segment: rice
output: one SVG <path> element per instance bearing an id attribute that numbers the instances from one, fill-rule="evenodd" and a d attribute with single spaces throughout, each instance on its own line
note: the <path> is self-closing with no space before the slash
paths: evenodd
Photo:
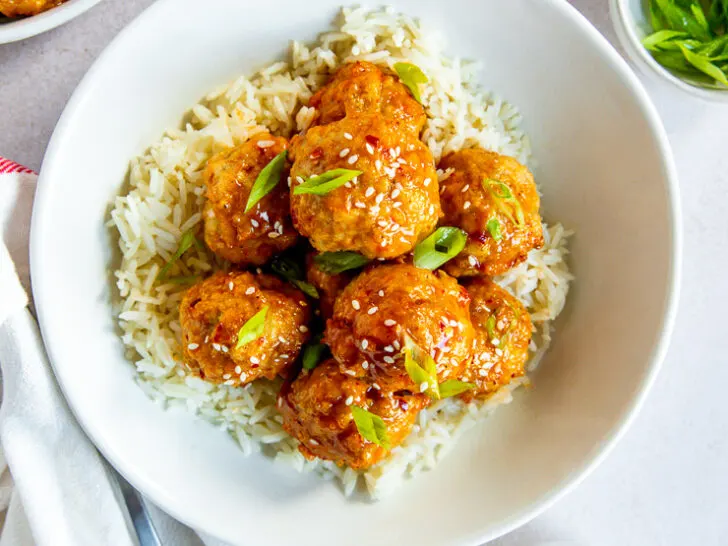
<path id="1" fill-rule="evenodd" d="M 273 63 L 250 77 L 243 76 L 211 92 L 188 112 L 182 128 L 170 130 L 141 156 L 130 161 L 128 193 L 115 199 L 110 224 L 117 230 L 122 262 L 115 273 L 118 296 L 115 306 L 128 359 L 135 364 L 138 382 L 146 394 L 166 407 L 181 407 L 198 415 L 231 435 L 245 454 L 262 451 L 302 472 L 312 471 L 340 480 L 345 495 L 351 495 L 361 483 L 374 499 L 389 494 L 406 478 L 433 467 L 454 444 L 459 436 L 499 405 L 512 401 L 512 391 L 529 380 L 523 377 L 500 390 L 487 400 L 468 404 L 456 399 L 443 400 L 420 413 L 414 430 L 403 444 L 393 449 L 389 458 L 363 473 L 325 461 L 307 461 L 297 450 L 297 442 L 283 431 L 275 401 L 280 381 L 258 381 L 243 388 L 212 384 L 187 374 L 181 363 L 181 331 L 177 308 L 185 287 L 169 282 L 154 282 L 162 266 L 175 254 L 181 234 L 200 223 L 205 189 L 201 175 L 207 161 L 214 153 L 242 143 L 263 130 L 286 136 L 309 127 L 314 111 L 306 106 L 308 99 L 342 63 L 360 59 L 391 67 L 401 60 L 419 65 L 431 80 L 421 94 L 429 119 L 422 137 L 437 160 L 446 152 L 476 145 L 512 156 L 527 165 L 532 160 L 529 140 L 520 127 L 521 118 L 515 107 L 476 86 L 477 64 L 443 55 L 444 41 L 417 21 L 389 9 L 373 11 L 344 8 L 335 30 L 322 35 L 315 44 L 292 43 L 289 61 Z M 568 233 L 559 223 L 545 228 L 546 246 L 530 253 L 527 261 L 496 280 L 524 303 L 531 314 L 535 328 L 528 370 L 533 370 L 548 347 L 552 332 L 551 323 L 563 308 L 571 278 L 565 259 Z M 201 275 L 227 266 L 200 245 L 191 247 L 170 271 L 175 276 Z M 450 173 L 438 172 L 441 181 Z"/>

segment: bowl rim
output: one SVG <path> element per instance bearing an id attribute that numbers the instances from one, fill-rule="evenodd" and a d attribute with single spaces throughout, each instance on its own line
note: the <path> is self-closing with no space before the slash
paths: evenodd
<path id="1" fill-rule="evenodd" d="M 456 544 L 475 546 L 507 534 L 535 518 L 574 489 L 602 463 L 629 428 L 643 405 L 665 358 L 676 319 L 680 287 L 682 255 L 682 215 L 679 195 L 677 171 L 668 138 L 656 109 L 642 84 L 627 63 L 601 33 L 573 6 L 565 0 L 545 0 L 588 36 L 590 41 L 633 94 L 635 102 L 654 138 L 662 160 L 666 195 L 668 203 L 667 218 L 670 225 L 671 251 L 663 313 L 658 336 L 654 343 L 643 378 L 630 403 L 626 405 L 602 444 L 595 447 L 593 454 L 556 486 L 489 530 L 478 531 L 478 536 L 462 536 Z M 91 90 L 97 73 L 111 55 L 152 11 L 159 9 L 175 0 L 159 0 L 145 9 L 118 34 L 98 57 L 81 81 L 68 102 L 53 133 L 43 161 L 32 215 L 30 252 L 31 276 L 34 281 L 42 276 L 44 262 L 41 233 L 47 229 L 44 225 L 45 210 L 53 206 L 45 189 L 51 182 L 51 176 L 66 129 L 74 120 Z M 67 390 L 61 374 L 53 359 L 54 349 L 49 345 L 46 350 L 58 382 L 72 412 L 87 435 L 107 460 L 136 488 L 171 516 L 195 530 L 223 540 L 204 518 L 197 516 L 194 510 L 183 511 L 171 508 L 168 495 L 152 482 L 147 481 L 114 454 L 113 449 L 103 443 L 103 438 L 97 426 L 78 412 L 74 401 L 66 396 Z M 45 282 L 32 282 L 33 295 L 37 304 L 38 320 L 42 335 L 50 339 L 53 328 L 42 304 L 49 287 Z"/>
<path id="2" fill-rule="evenodd" d="M 6 44 L 26 39 L 40 34 L 64 24 L 80 15 L 94 6 L 102 0 L 70 0 L 70 1 L 40 14 L 5 23 L 0 24 L 0 44 Z"/>
<path id="3" fill-rule="evenodd" d="M 728 90 L 714 89 L 709 89 L 688 83 L 660 65 L 647 51 L 643 46 L 636 32 L 635 26 L 629 23 L 627 0 L 610 0 L 610 9 L 615 30 L 618 38 L 632 60 L 638 64 L 649 69 L 653 74 L 677 87 L 687 93 L 707 101 L 724 103 L 728 103 Z"/>

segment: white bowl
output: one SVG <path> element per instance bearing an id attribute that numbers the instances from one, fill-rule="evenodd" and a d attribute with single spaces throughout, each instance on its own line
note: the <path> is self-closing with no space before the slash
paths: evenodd
<path id="1" fill-rule="evenodd" d="M 663 358 L 675 316 L 681 247 L 677 181 L 668 141 L 654 109 L 636 77 L 606 40 L 567 2 L 554 0 L 469 1 L 395 0 L 395 8 L 420 17 L 447 33 L 451 53 L 484 61 L 486 85 L 520 107 L 533 142 L 547 215 L 576 230 L 570 263 L 577 278 L 550 351 L 535 377 L 535 386 L 470 433 L 436 469 L 406 483 L 393 497 L 377 503 L 345 499 L 334 484 L 281 467 L 260 456 L 245 458 L 227 435 L 185 413 L 167 413 L 150 401 L 134 383 L 132 366 L 126 361 L 110 309 L 112 248 L 115 244 L 105 226 L 111 201 L 119 191 L 131 158 L 160 136 L 164 129 L 178 124 L 184 111 L 213 88 L 284 53 L 291 39 L 310 39 L 328 27 L 338 8 L 336 0 L 257 2 L 218 0 L 214 10 L 200 10 L 198 0 L 160 0 L 121 33 L 85 77 L 61 118 L 44 160 L 33 217 L 31 250 L 34 291 L 44 338 L 61 386 L 83 428 L 119 471 L 158 505 L 187 524 L 235 544 L 298 545 L 383 544 L 477 544 L 500 535 L 529 520 L 570 489 L 601 461 L 635 416 Z"/>
<path id="2" fill-rule="evenodd" d="M 655 60 L 641 43 L 642 39 L 649 33 L 650 27 L 645 10 L 645 0 L 610 0 L 610 8 L 612 20 L 619 40 L 629 57 L 640 70 L 644 74 L 667 82 L 694 97 L 710 101 L 728 103 L 728 89 L 714 89 L 690 83 L 680 78 L 661 65 Z"/>
<path id="3" fill-rule="evenodd" d="M 70 0 L 64 4 L 35 16 L 0 22 L 0 44 L 18 41 L 37 35 L 59 26 L 78 16 L 95 5 L 102 0 Z"/>

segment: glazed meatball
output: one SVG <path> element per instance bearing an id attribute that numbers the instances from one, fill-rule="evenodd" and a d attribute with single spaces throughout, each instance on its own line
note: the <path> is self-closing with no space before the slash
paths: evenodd
<path id="1" fill-rule="evenodd" d="M 463 394 L 462 397 L 467 400 L 492 394 L 515 378 L 523 375 L 532 333 L 532 324 L 528 312 L 518 299 L 487 278 L 477 278 L 469 281 L 465 285 L 471 298 L 471 318 L 476 330 L 476 340 L 473 360 L 467 368 L 462 379 L 475 384 L 476 388 Z"/>
<path id="2" fill-rule="evenodd" d="M 319 294 L 319 308 L 323 319 L 327 319 L 332 316 L 335 302 L 338 296 L 351 281 L 354 275 L 349 272 L 345 272 L 337 274 L 330 274 L 323 271 L 317 266 L 314 260 L 316 252 L 307 254 L 306 267 L 307 281 L 316 288 Z"/>
<path id="3" fill-rule="evenodd" d="M 348 116 L 356 116 L 362 114 L 380 114 L 388 120 L 400 124 L 403 129 L 416 135 L 420 133 L 426 122 L 426 115 L 423 107 L 411 95 L 407 88 L 402 84 L 397 76 L 386 73 L 374 64 L 367 62 L 354 62 L 344 66 L 333 76 L 329 83 L 311 97 L 309 107 L 317 108 L 313 123 L 318 126 L 338 121 Z"/>
<path id="4" fill-rule="evenodd" d="M 387 391 L 409 390 L 420 393 L 420 386 L 414 383 L 405 369 L 403 350 L 408 336 L 421 351 L 431 354 L 436 364 L 439 382 L 459 377 L 471 359 L 475 332 L 469 316 L 469 297 L 465 289 L 445 273 L 420 269 L 408 264 L 393 264 L 371 267 L 349 284 L 336 301 L 333 318 L 327 322 L 325 340 L 344 372 L 352 376 L 364 378 Z"/>
<path id="5" fill-rule="evenodd" d="M 288 148 L 285 139 L 264 133 L 257 135 L 240 146 L 220 153 L 209 160 L 204 175 L 207 186 L 207 201 L 204 209 L 205 241 L 213 252 L 223 258 L 237 264 L 262 265 L 275 255 L 294 245 L 298 236 L 292 226 L 290 218 L 290 202 L 286 183 L 287 173 L 285 169 L 281 174 L 281 182 L 249 211 L 245 210 L 251 190 L 260 172 L 279 154 Z"/>
<path id="6" fill-rule="evenodd" d="M 0 0 L 0 13 L 8 17 L 29 16 L 35 15 L 58 6 L 67 0 Z"/>
<path id="7" fill-rule="evenodd" d="M 401 443 L 411 431 L 418 412 L 427 405 L 428 401 L 424 395 L 405 393 L 384 393 L 373 388 L 364 381 L 341 373 L 335 360 L 328 360 L 311 371 L 303 371 L 295 381 L 284 384 L 279 395 L 278 406 L 283 418 L 283 428 L 300 442 L 299 451 L 309 459 L 317 457 L 356 469 L 366 469 L 384 458 L 389 453 L 386 449 L 365 439 L 360 435 L 352 416 L 352 406 L 358 406 L 382 418 L 386 426 L 388 439 L 392 447 Z"/>
<path id="8" fill-rule="evenodd" d="M 237 386 L 244 385 L 260 378 L 272 379 L 279 375 L 285 375 L 296 359 L 303 345 L 309 337 L 307 324 L 310 318 L 310 308 L 303 293 L 272 276 L 238 272 L 228 273 L 220 272 L 192 287 L 184 294 L 180 306 L 184 361 L 189 369 L 208 381 Z M 244 324 L 267 306 L 262 333 L 257 338 L 237 348 L 238 335 Z"/>
<path id="9" fill-rule="evenodd" d="M 499 275 L 524 261 L 529 251 L 542 246 L 544 242 L 539 207 L 540 201 L 533 177 L 529 170 L 513 158 L 481 149 L 475 148 L 449 154 L 440 163 L 440 169 L 454 169 L 451 175 L 441 182 L 441 199 L 444 213 L 443 224 L 463 228 L 468 234 L 468 242 L 463 252 L 444 266 L 446 271 L 454 276 Z"/>
<path id="10" fill-rule="evenodd" d="M 437 177 L 431 152 L 416 136 L 403 132 L 379 115 L 347 118 L 338 122 L 310 129 L 304 136 L 293 138 L 291 152 L 294 163 L 291 172 L 292 181 L 291 210 L 295 227 L 319 251 L 356 251 L 369 258 L 393 258 L 411 251 L 415 245 L 433 231 L 441 214 Z M 305 180 L 335 169 L 361 170 L 361 175 L 324 195 L 295 194 L 295 188 Z"/>

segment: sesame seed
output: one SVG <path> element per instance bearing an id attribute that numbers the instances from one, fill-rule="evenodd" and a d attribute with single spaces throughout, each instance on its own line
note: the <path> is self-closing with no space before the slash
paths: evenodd
<path id="1" fill-rule="evenodd" d="M 476 267 L 477 265 L 477 261 L 475 257 L 471 255 L 468 257 L 468 261 L 471 266 Z"/>
<path id="2" fill-rule="evenodd" d="M 377 170 L 380 170 L 382 168 L 382 164 L 381 160 L 377 159 L 375 162 L 375 166 Z"/>
<path id="3" fill-rule="evenodd" d="M 383 248 L 387 246 L 387 241 L 385 240 L 380 243 L 380 247 Z"/>
<path id="4" fill-rule="evenodd" d="M 227 380 L 231 378 L 231 374 L 224 374 L 223 377 L 224 380 Z"/>
<path id="5" fill-rule="evenodd" d="M 351 182 L 347 182 L 343 185 L 347 188 L 352 188 L 352 186 Z"/>
<path id="6" fill-rule="evenodd" d="M 280 408 L 281 407 L 283 402 L 282 398 L 278 398 L 277 402 L 277 406 Z"/>
<path id="7" fill-rule="evenodd" d="M 390 327 L 395 325 L 398 323 L 394 320 L 392 319 L 388 319 L 384 321 L 384 325 L 386 326 L 390 326 Z"/>
<path id="8" fill-rule="evenodd" d="M 252 218 L 250 222 L 253 227 L 258 228 L 260 225 L 258 221 Z"/>
<path id="9" fill-rule="evenodd" d="M 354 399 L 352 395 L 350 395 L 346 398 L 345 403 L 348 406 L 352 405 Z"/>
<path id="10" fill-rule="evenodd" d="M 373 155 L 374 151 L 374 148 L 368 143 L 366 143 L 366 147 L 367 151 L 370 155 Z"/>
<path id="11" fill-rule="evenodd" d="M 383 359 L 385 363 L 392 364 L 394 363 L 394 359 L 390 356 L 384 356 Z"/>
<path id="12" fill-rule="evenodd" d="M 256 291 L 255 287 L 251 287 L 253 286 L 249 287 L 248 287 L 245 292 L 246 295 L 252 295 Z"/>
<path id="13" fill-rule="evenodd" d="M 345 370 L 344 373 L 350 376 L 355 376 L 356 374 L 357 373 L 352 370 Z"/>
<path id="14" fill-rule="evenodd" d="M 435 211 L 435 209 L 434 205 L 430 205 L 430 206 L 428 210 L 429 215 L 433 215 Z"/>
<path id="15" fill-rule="evenodd" d="M 289 355 L 287 354 L 282 354 L 278 357 L 281 359 L 288 359 L 289 357 Z"/>
<path id="16" fill-rule="evenodd" d="M 384 297 L 384 291 L 379 289 L 378 294 L 380 297 Z"/>
<path id="17" fill-rule="evenodd" d="M 367 370 L 369 367 L 369 363 L 367 361 L 363 361 L 361 365 L 364 370 Z"/>
<path id="18" fill-rule="evenodd" d="M 385 352 L 392 353 L 394 352 L 394 348 L 390 345 L 389 345 L 385 347 L 384 348 Z"/>
<path id="19" fill-rule="evenodd" d="M 268 235 L 269 238 L 274 239 L 280 236 L 282 234 L 275 232 L 269 232 Z"/>
<path id="20" fill-rule="evenodd" d="M 496 355 L 501 356 L 503 355 L 503 351 L 499 348 L 496 348 L 495 351 Z"/>
<path id="21" fill-rule="evenodd" d="M 279 336 L 278 339 L 281 343 L 286 343 L 287 341 L 283 336 Z"/>
<path id="22" fill-rule="evenodd" d="M 372 384 L 373 388 L 375 388 L 377 390 L 381 390 L 381 388 L 378 383 L 376 383 L 376 382 Z"/>
<path id="23" fill-rule="evenodd" d="M 423 186 L 426 187 L 428 187 L 431 182 L 431 180 L 430 178 L 426 178 L 423 182 Z"/>
<path id="24" fill-rule="evenodd" d="M 348 164 L 353 165 L 358 160 L 359 156 L 355 154 L 351 156 L 350 156 L 348 160 L 347 161 Z"/>
<path id="25" fill-rule="evenodd" d="M 376 306 L 372 307 L 366 312 L 370 315 L 372 315 L 374 314 L 378 311 L 378 307 Z"/>
<path id="26" fill-rule="evenodd" d="M 402 165 L 406 165 L 407 164 L 406 160 L 400 157 L 400 158 L 397 159 L 397 162 Z"/>
<path id="27" fill-rule="evenodd" d="M 245 382 L 248 376 L 246 376 L 248 375 L 244 372 L 240 374 L 240 380 L 241 382 Z"/>
<path id="28" fill-rule="evenodd" d="M 220 351 L 220 345 L 216 343 L 213 343 L 212 345 L 214 350 L 216 351 Z"/>
<path id="29" fill-rule="evenodd" d="M 366 349 L 368 346 L 368 341 L 367 339 L 363 339 L 361 342 L 361 346 L 362 350 L 366 350 Z"/>
<path id="30" fill-rule="evenodd" d="M 221 349 L 223 353 L 227 353 L 229 352 L 229 348 L 225 345 L 221 345 Z"/>
<path id="31" fill-rule="evenodd" d="M 388 223 L 387 221 L 382 219 L 383 220 L 380 220 L 376 223 L 381 227 L 385 227 L 389 224 Z"/>
<path id="32" fill-rule="evenodd" d="M 393 343 L 393 345 L 395 348 L 395 349 L 399 350 L 401 346 L 400 347 L 400 342 L 397 340 L 396 339 Z"/>
<path id="33" fill-rule="evenodd" d="M 234 288 L 234 284 L 231 280 L 228 285 L 230 291 L 232 291 Z"/>
<path id="34" fill-rule="evenodd" d="M 311 445 L 318 446 L 319 444 L 319 442 L 312 438 L 308 440 Z"/>
<path id="35" fill-rule="evenodd" d="M 360 308 L 360 303 L 357 301 L 359 300 L 352 300 L 351 304 L 352 306 L 355 310 L 359 310 Z"/>
<path id="36" fill-rule="evenodd" d="M 366 208 L 366 206 L 363 202 L 359 201 L 358 200 L 355 204 L 355 207 L 360 208 Z"/>
<path id="37" fill-rule="evenodd" d="M 478 372 L 481 377 L 486 377 L 487 375 L 487 371 L 484 369 L 480 369 L 479 372 Z"/>
<path id="38" fill-rule="evenodd" d="M 471 187 L 469 186 L 471 185 L 467 184 L 462 188 L 461 192 L 463 193 L 467 192 L 467 190 Z"/>
<path id="39" fill-rule="evenodd" d="M 264 212 L 260 214 L 261 219 L 262 219 L 267 222 L 271 221 L 270 220 L 269 217 L 268 212 Z"/>
<path id="40" fill-rule="evenodd" d="M 396 189 L 392 192 L 391 197 L 394 199 L 399 196 L 401 192 L 400 191 L 399 189 Z"/>
<path id="41" fill-rule="evenodd" d="M 186 347 L 190 350 L 195 350 L 199 348 L 199 345 L 196 343 L 191 343 Z"/>
<path id="42" fill-rule="evenodd" d="M 393 204 L 393 208 L 400 208 L 402 204 L 401 202 L 396 202 Z"/>
<path id="43" fill-rule="evenodd" d="M 422 382 L 419 387 L 419 389 L 421 393 L 426 391 L 428 387 L 428 382 Z"/>
<path id="44" fill-rule="evenodd" d="M 250 361 L 251 363 L 256 364 L 260 364 L 260 362 L 259 358 L 255 357 L 256 356 L 251 356 Z"/>
<path id="45" fill-rule="evenodd" d="M 465 210 L 468 210 L 470 208 L 471 204 L 471 202 L 470 201 L 466 201 L 463 206 L 464 211 Z"/>
<path id="46" fill-rule="evenodd" d="M 376 204 L 380 204 L 383 201 L 384 197 L 385 197 L 383 193 L 379 193 L 376 197 L 375 200 Z"/>
<path id="47" fill-rule="evenodd" d="M 224 382 L 225 385 L 230 386 L 234 385 L 235 381 L 231 379 Z"/>
<path id="48" fill-rule="evenodd" d="M 238 376 L 241 372 L 242 374 L 242 369 L 240 365 L 236 366 L 234 371 Z"/>
<path id="49" fill-rule="evenodd" d="M 375 192 L 375 191 L 374 187 L 368 187 L 365 193 L 366 198 L 367 197 L 371 197 Z"/>
<path id="50" fill-rule="evenodd" d="M 302 324 L 299 328 L 299 330 L 301 333 L 305 333 L 309 330 L 307 326 L 303 325 Z"/>
<path id="51" fill-rule="evenodd" d="M 459 323 L 457 320 L 453 319 L 451 321 L 450 319 L 449 325 L 452 327 L 458 327 Z"/>
<path id="52" fill-rule="evenodd" d="M 210 337 L 206 335 L 204 341 L 204 343 L 208 343 L 209 338 Z"/>
<path id="53" fill-rule="evenodd" d="M 299 176 L 296 176 L 296 181 L 300 184 L 302 184 L 304 181 L 303 177 Z"/>
<path id="54" fill-rule="evenodd" d="M 348 133 L 344 133 L 344 137 L 348 140 L 352 140 L 353 138 L 353 137 L 350 133 L 346 132 Z"/>
<path id="55" fill-rule="evenodd" d="M 346 157 L 350 152 L 350 148 L 346 148 L 340 151 L 342 152 L 339 153 L 339 157 L 342 158 Z"/>
<path id="56" fill-rule="evenodd" d="M 275 142 L 270 140 L 262 140 L 257 142 L 257 146 L 264 149 L 272 146 L 276 143 Z"/>

